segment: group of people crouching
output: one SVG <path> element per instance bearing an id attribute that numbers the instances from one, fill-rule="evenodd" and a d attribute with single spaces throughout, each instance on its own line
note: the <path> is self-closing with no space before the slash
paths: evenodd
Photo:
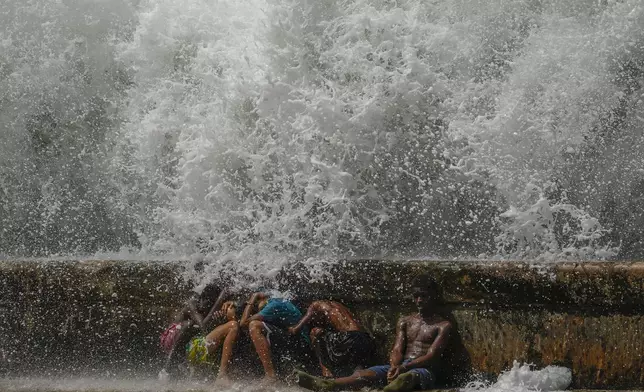
<path id="1" fill-rule="evenodd" d="M 187 359 L 192 366 L 207 365 L 217 373 L 216 384 L 230 384 L 229 367 L 246 341 L 263 366 L 264 376 L 263 383 L 270 384 L 277 382 L 279 373 L 275 368 L 288 362 L 308 371 L 295 370 L 295 380 L 302 387 L 313 390 L 342 390 L 366 387 L 384 387 L 385 391 L 403 391 L 431 388 L 434 384 L 436 367 L 449 340 L 451 323 L 438 314 L 435 306 L 440 297 L 434 281 L 428 276 L 423 275 L 415 278 L 410 287 L 410 293 L 418 312 L 400 318 L 397 323 L 395 341 L 387 365 L 377 365 L 378 348 L 372 336 L 365 331 L 346 306 L 334 301 L 325 300 L 313 301 L 304 316 L 294 303 L 287 299 L 273 296 L 268 292 L 256 292 L 246 301 L 229 300 L 230 293 L 211 284 L 187 303 L 174 322 L 161 336 L 161 344 L 168 356 L 159 377 L 166 380 L 181 361 Z"/>

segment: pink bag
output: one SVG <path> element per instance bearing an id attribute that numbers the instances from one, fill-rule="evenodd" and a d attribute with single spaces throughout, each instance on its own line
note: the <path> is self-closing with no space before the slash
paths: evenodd
<path id="1" fill-rule="evenodd" d="M 161 334 L 160 339 L 160 345 L 164 353 L 169 354 L 171 351 L 178 336 L 181 325 L 178 323 L 173 323 Z"/>

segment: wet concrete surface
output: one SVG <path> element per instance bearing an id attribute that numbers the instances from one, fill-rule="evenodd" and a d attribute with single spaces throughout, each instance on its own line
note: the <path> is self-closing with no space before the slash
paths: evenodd
<path id="1" fill-rule="evenodd" d="M 277 278 L 278 287 L 294 290 L 302 307 L 311 299 L 326 298 L 339 300 L 353 308 L 380 343 L 383 359 L 391 346 L 396 318 L 414 310 L 405 292 L 408 282 L 419 273 L 431 273 L 442 285 L 447 303 L 445 310 L 456 324 L 458 333 L 445 370 L 452 382 L 462 382 L 469 367 L 482 374 L 496 374 L 510 367 L 513 360 L 532 362 L 539 366 L 558 364 L 572 368 L 574 388 L 637 389 L 643 385 L 644 346 L 644 263 L 566 263 L 545 265 L 508 262 L 467 262 L 354 260 L 339 263 L 329 269 L 327 277 L 311 283 L 305 266 L 293 265 L 284 269 Z M 31 374 L 56 377 L 67 373 L 100 375 L 107 371 L 133 377 L 146 377 L 157 373 L 162 359 L 158 347 L 158 336 L 190 291 L 191 284 L 182 278 L 181 263 L 165 262 L 90 261 L 1 261 L 0 266 L 0 376 Z"/>

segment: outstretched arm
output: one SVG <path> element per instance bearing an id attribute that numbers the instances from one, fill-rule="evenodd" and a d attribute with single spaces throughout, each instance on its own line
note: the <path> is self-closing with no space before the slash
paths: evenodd
<path id="1" fill-rule="evenodd" d="M 391 367 L 387 374 L 387 378 L 389 382 L 393 381 L 401 372 L 400 368 L 404 357 L 404 349 L 406 342 L 407 318 L 403 316 L 398 322 L 396 328 L 396 339 L 392 351 L 390 355 L 390 363 Z"/>
<path id="2" fill-rule="evenodd" d="M 404 355 L 404 349 L 406 342 L 406 331 L 407 321 L 406 317 L 402 317 L 398 322 L 396 328 L 396 335 L 395 342 L 390 355 L 390 365 L 393 367 L 397 367 L 402 363 Z"/>
<path id="3" fill-rule="evenodd" d="M 201 329 L 203 325 L 203 317 L 199 312 L 197 304 L 198 302 L 197 298 L 193 297 L 193 298 L 189 299 L 187 305 L 188 311 L 188 315 L 189 319 L 191 319 L 193 323 L 197 324 Z"/>
<path id="4" fill-rule="evenodd" d="M 434 360 L 439 357 L 444 350 L 448 343 L 452 327 L 452 323 L 446 322 L 439 327 L 437 336 L 425 355 L 416 358 L 405 365 L 401 365 L 401 373 L 402 373 L 414 368 L 420 368 L 429 366 L 432 362 Z"/>
<path id="5" fill-rule="evenodd" d="M 214 318 L 219 318 L 223 315 L 220 313 L 221 307 L 225 300 L 228 295 L 228 290 L 224 288 L 220 293 L 218 297 L 215 302 L 206 316 L 202 321 L 202 329 L 207 327 Z"/>
<path id="6" fill-rule="evenodd" d="M 317 310 L 316 304 L 314 301 L 308 308 L 307 312 L 303 318 L 299 321 L 297 325 L 293 326 L 288 329 L 289 333 L 295 335 L 299 333 L 304 326 L 308 325 L 315 315 Z"/>

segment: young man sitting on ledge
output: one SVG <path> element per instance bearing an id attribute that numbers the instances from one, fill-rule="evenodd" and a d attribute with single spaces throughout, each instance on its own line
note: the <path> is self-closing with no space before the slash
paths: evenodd
<path id="1" fill-rule="evenodd" d="M 326 379 L 315 377 L 303 372 L 297 372 L 297 381 L 299 385 L 310 390 L 323 391 L 357 389 L 369 386 L 374 387 L 384 387 L 384 391 L 391 392 L 411 391 L 417 389 L 423 390 L 432 388 L 435 380 L 433 370 L 441 359 L 442 353 L 448 343 L 452 326 L 450 322 L 437 314 L 435 306 L 440 302 L 439 288 L 429 276 L 423 275 L 414 279 L 411 289 L 413 299 L 419 312 L 408 316 L 401 317 L 397 324 L 395 343 L 390 355 L 390 364 L 372 367 L 365 370 L 356 371 L 352 376 L 333 379 Z"/>

